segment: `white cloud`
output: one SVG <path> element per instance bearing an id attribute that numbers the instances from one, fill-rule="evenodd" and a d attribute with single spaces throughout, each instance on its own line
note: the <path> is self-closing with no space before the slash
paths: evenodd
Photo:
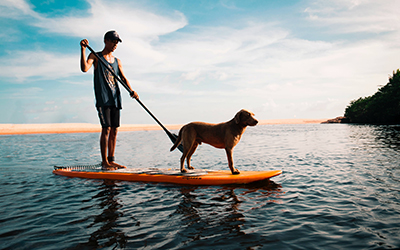
<path id="1" fill-rule="evenodd" d="M 14 51 L 9 53 L 6 60 L 1 60 L 0 65 L 1 75 L 4 77 L 14 78 L 19 82 L 24 82 L 27 78 L 34 77 L 42 79 L 60 79 L 79 74 L 79 62 L 77 56 L 71 55 L 49 53 L 45 51 Z"/>
<path id="2" fill-rule="evenodd" d="M 16 19 L 22 19 L 28 16 L 36 18 L 40 18 L 40 16 L 34 11 L 33 11 L 31 7 L 26 1 L 22 0 L 3 0 L 1 1 L 0 2 L 0 17 L 4 17 Z"/>
<path id="3" fill-rule="evenodd" d="M 398 12 L 400 5 L 400 1 L 396 0 L 375 1 L 371 0 L 355 0 L 351 1 L 345 0 L 336 0 L 330 1 L 318 0 L 312 2 L 311 7 L 305 8 L 305 13 L 309 14 L 310 19 L 320 25 L 329 28 L 329 32 L 348 33 L 364 32 L 365 33 L 377 33 L 399 31 L 400 25 L 400 18 Z"/>
<path id="4" fill-rule="evenodd" d="M 81 17 L 71 16 L 56 18 L 48 18 L 38 19 L 34 25 L 41 28 L 51 33 L 56 33 L 68 36 L 85 37 L 102 40 L 105 31 L 115 29 L 122 35 L 123 41 L 133 38 L 139 38 L 147 41 L 151 41 L 159 36 L 178 30 L 186 25 L 187 21 L 182 13 L 176 11 L 172 13 L 170 17 L 162 16 L 143 10 L 131 7 L 126 3 L 122 4 L 115 1 L 111 2 L 99 0 L 89 0 L 91 6 L 88 17 Z"/>

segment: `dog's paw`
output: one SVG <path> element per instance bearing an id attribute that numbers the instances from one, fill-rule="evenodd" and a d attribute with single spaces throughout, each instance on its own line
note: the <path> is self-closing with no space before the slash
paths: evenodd
<path id="1" fill-rule="evenodd" d="M 181 169 L 181 173 L 186 173 L 188 171 L 185 169 Z"/>
<path id="2" fill-rule="evenodd" d="M 187 167 L 191 170 L 194 170 L 195 168 L 191 166 Z"/>

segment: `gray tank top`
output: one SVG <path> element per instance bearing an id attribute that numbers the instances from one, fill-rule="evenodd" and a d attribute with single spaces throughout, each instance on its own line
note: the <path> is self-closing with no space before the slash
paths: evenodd
<path id="1" fill-rule="evenodd" d="M 113 106 L 118 107 L 116 108 L 122 109 L 121 100 L 121 96 L 119 87 L 117 81 L 112 74 L 102 63 L 98 62 L 97 67 L 94 71 L 94 88 L 96 103 L 96 107 Z M 112 64 L 107 62 L 103 56 L 101 52 L 97 52 L 97 54 L 106 64 L 111 65 L 114 70 L 115 74 L 119 76 L 120 74 L 118 66 L 118 61 L 116 58 Z"/>

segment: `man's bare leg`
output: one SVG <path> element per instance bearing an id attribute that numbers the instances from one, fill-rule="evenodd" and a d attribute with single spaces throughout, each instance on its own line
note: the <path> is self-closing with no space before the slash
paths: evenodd
<path id="1" fill-rule="evenodd" d="M 114 155 L 116 146 L 116 141 L 118 129 L 117 127 L 112 127 L 110 130 L 108 142 L 108 157 L 107 159 L 109 164 L 115 168 L 126 168 L 126 167 L 119 164 L 115 163 L 114 159 Z"/>
<path id="2" fill-rule="evenodd" d="M 116 168 L 108 162 L 107 155 L 107 147 L 109 139 L 110 129 L 109 127 L 104 127 L 106 128 L 102 128 L 102 130 L 100 138 L 100 148 L 102 160 L 102 168 L 105 169 L 109 170 L 113 170 Z"/>

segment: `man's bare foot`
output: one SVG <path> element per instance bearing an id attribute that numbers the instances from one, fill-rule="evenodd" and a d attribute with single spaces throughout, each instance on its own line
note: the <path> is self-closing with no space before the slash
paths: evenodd
<path id="1" fill-rule="evenodd" d="M 116 169 L 126 168 L 126 166 L 121 165 L 114 162 L 112 162 L 108 163 Z"/>
<path id="2" fill-rule="evenodd" d="M 102 170 L 114 170 L 118 169 L 116 167 L 111 165 L 110 163 L 106 162 L 107 163 L 103 162 L 102 165 Z"/>
<path id="3" fill-rule="evenodd" d="M 237 169 L 236 169 L 231 173 L 234 175 L 239 175 L 240 173 L 241 172 Z"/>

